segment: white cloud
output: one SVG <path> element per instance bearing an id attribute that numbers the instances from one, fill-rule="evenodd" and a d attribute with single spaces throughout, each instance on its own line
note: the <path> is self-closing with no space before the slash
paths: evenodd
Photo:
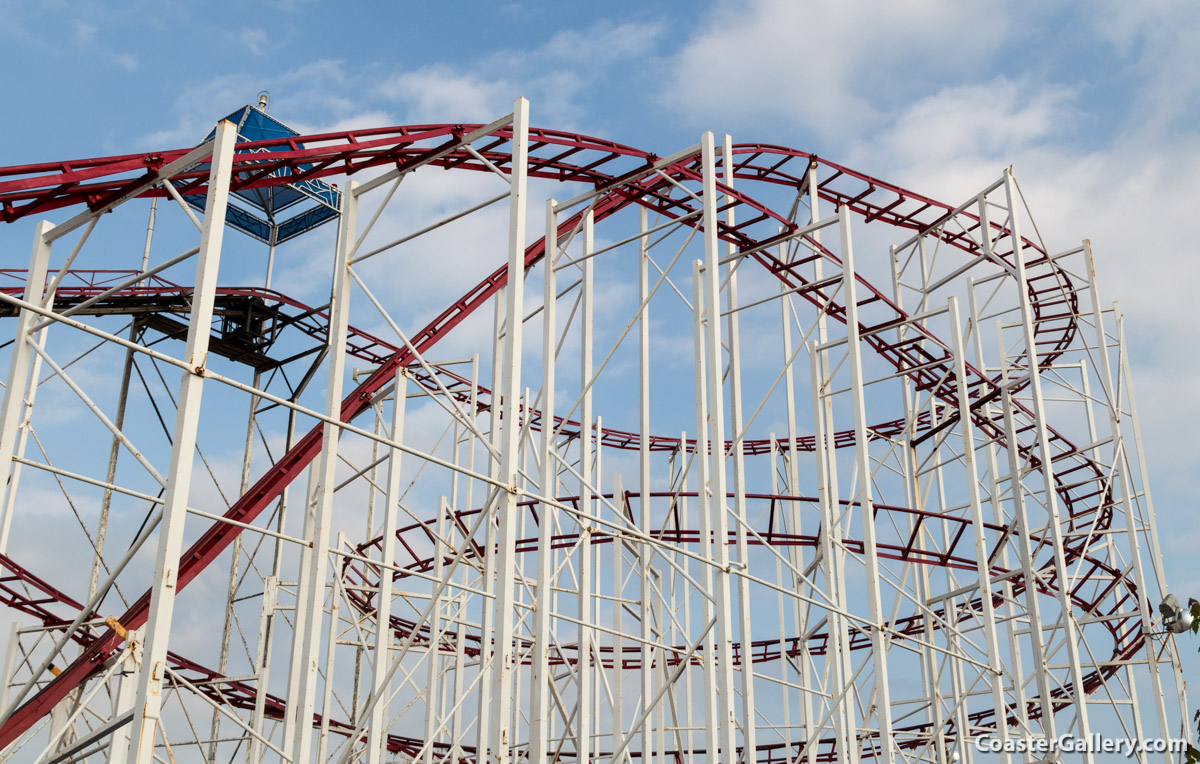
<path id="1" fill-rule="evenodd" d="M 1042 151 L 1070 143 L 1065 139 L 1076 119 L 1075 92 L 1066 86 L 1038 86 L 1026 80 L 1016 81 L 1000 76 L 990 81 L 946 88 L 914 102 L 883 127 L 848 149 L 841 161 L 870 174 L 888 173 L 882 177 L 952 204 L 996 178 L 1003 167 L 1036 149 Z"/>
<path id="2" fill-rule="evenodd" d="M 225 32 L 226 39 L 232 44 L 239 48 L 243 49 L 256 56 L 263 56 L 279 48 L 279 42 L 271 40 L 266 30 L 256 27 L 242 27 L 237 30 Z"/>
<path id="3" fill-rule="evenodd" d="M 869 127 L 931 74 L 952 79 L 974 72 L 1005 38 L 1006 18 L 999 7 L 960 4 L 942 0 L 895 4 L 884 0 L 850 4 L 831 1 L 794 3 L 783 0 L 751 0 L 722 3 L 699 34 L 688 41 L 672 64 L 663 99 L 684 113 L 717 121 L 719 128 L 754 125 L 799 125 L 828 140 L 852 136 Z"/>
<path id="4" fill-rule="evenodd" d="M 511 110 L 512 99 L 522 95 L 535 104 L 535 123 L 551 125 L 560 129 L 573 129 L 584 116 L 590 88 L 602 86 L 610 69 L 635 56 L 645 56 L 663 32 L 663 25 L 656 22 L 632 22 L 621 24 L 601 21 L 583 30 L 562 30 L 542 45 L 529 49 L 502 49 L 466 66 L 438 63 L 394 75 L 378 86 L 383 98 L 405 104 L 407 122 L 489 121 Z"/>
<path id="5" fill-rule="evenodd" d="M 100 29 L 97 25 L 88 23 L 76 18 L 72 23 L 72 30 L 75 40 L 75 46 L 79 49 L 88 51 L 106 58 L 127 72 L 137 71 L 139 65 L 137 59 L 131 54 L 127 52 L 114 51 L 103 43 L 100 39 Z"/>
<path id="6" fill-rule="evenodd" d="M 415 71 L 402 73 L 380 84 L 380 92 L 384 97 L 406 103 L 410 114 L 419 122 L 469 121 L 474 122 L 486 122 L 507 111 L 503 106 L 508 97 L 508 88 L 498 81 L 484 79 L 481 75 L 463 72 L 442 64 L 435 64 Z"/>

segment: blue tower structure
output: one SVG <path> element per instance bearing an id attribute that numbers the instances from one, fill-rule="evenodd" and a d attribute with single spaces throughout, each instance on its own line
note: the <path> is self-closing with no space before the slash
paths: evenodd
<path id="1" fill-rule="evenodd" d="M 227 224 L 268 245 L 276 245 L 301 235 L 337 217 L 341 192 L 334 186 L 318 179 L 300 179 L 296 183 L 235 191 L 231 196 L 226 219 Z M 259 106 L 247 105 L 224 118 L 237 125 L 237 143 L 300 136 L 298 132 L 266 113 L 267 98 L 260 97 Z M 274 174 L 278 176 L 303 174 L 311 165 L 297 165 L 279 169 Z M 183 197 L 188 204 L 199 211 L 204 211 L 206 199 L 202 194 Z M 287 150 L 287 146 L 259 150 L 263 152 Z M 215 134 L 214 129 L 204 140 L 211 140 Z M 303 144 L 295 143 L 295 149 L 304 149 Z"/>

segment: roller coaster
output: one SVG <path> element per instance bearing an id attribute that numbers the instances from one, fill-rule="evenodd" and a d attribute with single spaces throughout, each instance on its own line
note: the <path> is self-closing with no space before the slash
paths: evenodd
<path id="1" fill-rule="evenodd" d="M 1102 303 L 1089 241 L 1054 249 L 1043 240 L 1011 169 L 961 205 L 945 204 L 799 150 L 703 134 L 698 145 L 664 156 L 593 137 L 531 126 L 525 100 L 487 125 L 434 124 L 252 139 L 228 119 L 195 148 L 0 168 L 0 212 L 8 243 L 34 241 L 28 268 L 0 270 L 0 322 L 13 331 L 0 418 L 0 601 L 11 616 L 0 699 L 0 761 L 449 763 L 585 761 L 759 764 L 986 761 L 977 740 L 1187 736 L 1189 716 L 1178 654 L 1155 618 L 1166 587 L 1119 305 Z M 307 257 L 328 277 L 299 300 L 272 286 L 272 278 Z M 423 311 L 428 283 L 462 294 L 441 312 Z M 462 204 L 421 218 L 448 177 Z M 266 244 L 269 264 L 261 284 L 244 276 Z M 315 227 L 336 221 L 336 241 L 316 249 Z M 490 256 L 494 265 L 474 273 L 464 263 Z M 280 223 L 277 211 L 309 208 Z"/>

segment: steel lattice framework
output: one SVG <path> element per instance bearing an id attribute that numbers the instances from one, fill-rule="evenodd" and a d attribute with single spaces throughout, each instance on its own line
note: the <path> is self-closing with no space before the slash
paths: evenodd
<path id="1" fill-rule="evenodd" d="M 0 168 L 0 216 L 34 238 L 28 269 L 0 271 L 0 313 L 14 330 L 0 420 L 0 600 L 12 615 L 3 678 L 0 760 L 48 762 L 538 762 L 972 762 L 974 738 L 1184 737 L 1188 716 L 1175 646 L 1152 635 L 1164 577 L 1118 306 L 1101 303 L 1089 242 L 1056 253 L 1042 242 L 1011 171 L 956 208 L 797 150 L 713 138 L 665 158 L 605 140 L 532 127 L 522 98 L 512 114 L 487 125 L 420 125 L 242 142 L 226 121 L 198 148 Z M 325 178 L 342 183 L 328 304 L 310 307 L 264 286 L 227 285 L 239 243 L 223 237 L 238 193 Z M 432 320 L 412 324 L 403 274 L 453 265 L 465 244 L 446 245 L 471 220 L 487 228 L 498 266 Z M 471 172 L 482 199 L 397 237 L 383 232 L 412 185 L 437 170 Z M 159 259 L 154 217 L 177 209 L 190 241 L 179 254 Z M 238 449 L 239 489 L 204 456 Z M 145 242 L 115 221 L 146 214 Z M 558 186 L 573 198 L 533 203 L 534 194 Z M 97 366 L 120 370 L 119 384 L 106 383 Z"/>

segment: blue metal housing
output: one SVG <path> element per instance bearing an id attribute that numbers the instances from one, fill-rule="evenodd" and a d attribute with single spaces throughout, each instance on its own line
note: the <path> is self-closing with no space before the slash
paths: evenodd
<path id="1" fill-rule="evenodd" d="M 336 187 L 317 179 L 305 179 L 293 184 L 241 190 L 232 193 L 226 219 L 227 224 L 267 244 L 278 244 L 303 234 L 337 217 L 341 193 Z M 247 105 L 224 118 L 237 125 L 238 143 L 292 137 L 301 134 L 254 106 Z M 206 199 L 202 194 L 183 197 L 192 208 L 204 211 Z M 298 165 L 277 170 L 275 175 L 280 176 L 302 173 L 311 165 Z M 295 213 L 281 220 L 279 213 L 290 209 Z M 285 150 L 286 146 L 260 150 L 264 152 Z M 204 139 L 212 140 L 215 130 Z M 296 144 L 296 148 L 303 148 L 303 144 Z M 234 196 L 241 204 L 235 203 Z"/>

